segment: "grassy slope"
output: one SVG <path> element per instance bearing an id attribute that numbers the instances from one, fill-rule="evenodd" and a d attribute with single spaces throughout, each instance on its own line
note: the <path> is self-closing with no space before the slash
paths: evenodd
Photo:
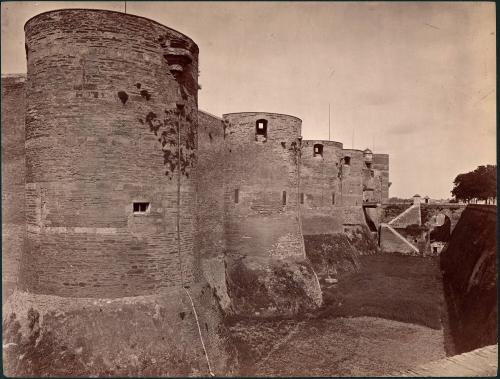
<path id="1" fill-rule="evenodd" d="M 338 285 L 324 289 L 324 297 L 325 305 L 322 311 L 322 316 L 371 316 L 418 324 L 436 329 L 440 329 L 442 325 L 441 321 L 445 305 L 438 260 L 433 258 L 426 258 L 391 255 L 361 256 L 361 271 L 340 277 Z"/>

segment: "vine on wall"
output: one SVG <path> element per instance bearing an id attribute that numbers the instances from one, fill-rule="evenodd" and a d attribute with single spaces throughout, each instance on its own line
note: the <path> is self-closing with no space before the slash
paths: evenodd
<path id="1" fill-rule="evenodd" d="M 139 119 L 140 122 L 149 126 L 150 131 L 158 137 L 163 152 L 164 164 L 166 168 L 165 175 L 171 180 L 176 169 L 180 170 L 181 174 L 189 178 L 191 170 L 194 166 L 196 158 L 195 148 L 196 150 L 196 126 L 192 111 L 186 115 L 183 109 L 166 109 L 163 120 L 159 118 L 157 114 L 151 111 L 146 115 L 145 120 Z M 178 130 L 183 128 L 187 126 L 186 135 L 179 149 L 178 144 L 179 139 Z"/>

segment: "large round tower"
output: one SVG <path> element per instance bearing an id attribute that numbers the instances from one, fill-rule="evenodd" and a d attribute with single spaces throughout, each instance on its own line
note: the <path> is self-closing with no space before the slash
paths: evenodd
<path id="1" fill-rule="evenodd" d="M 244 256 L 304 256 L 303 238 L 300 229 L 298 209 L 298 183 L 299 179 L 298 164 L 300 149 L 301 120 L 292 116 L 272 113 L 250 112 L 223 114 L 226 125 L 226 139 L 227 159 L 225 171 L 226 185 L 226 242 L 228 252 Z"/>
<path id="2" fill-rule="evenodd" d="M 295 117 L 281 114 L 257 112 L 223 114 L 225 126 L 225 166 L 224 171 L 225 185 L 224 226 L 227 269 L 227 281 L 233 309 L 237 314 L 260 316 L 290 315 L 305 310 L 311 311 L 322 304 L 321 289 L 311 264 L 306 258 L 300 218 L 299 199 L 299 173 L 301 120 Z"/>
<path id="3" fill-rule="evenodd" d="M 224 332 L 219 305 L 199 270 L 194 268 L 197 138 L 198 47 L 189 37 L 148 19 L 112 11 L 73 9 L 47 12 L 30 19 L 25 26 L 28 75 L 26 85 L 26 198 L 27 242 L 20 266 L 19 289 L 13 293 L 4 309 L 4 371 L 10 376 L 201 376 L 231 374 L 230 346 Z"/>
<path id="4" fill-rule="evenodd" d="M 338 207 L 342 205 L 341 192 L 340 194 L 341 166 L 343 163 L 342 143 L 333 141 L 311 140 L 306 140 L 302 142 L 300 192 L 300 203 L 303 223 L 303 230 L 305 235 L 317 234 L 328 234 L 340 231 L 342 230 L 342 220 Z"/>
<path id="5" fill-rule="evenodd" d="M 389 200 L 389 189 L 390 185 L 389 178 L 389 154 L 373 154 L 373 167 L 375 171 L 375 178 L 376 190 L 375 195 L 378 202 L 385 203 Z"/>
<path id="6" fill-rule="evenodd" d="M 28 227 L 27 250 L 22 262 L 21 287 L 35 293 L 85 297 L 115 297 L 151 294 L 162 288 L 188 283 L 192 275 L 193 238 L 194 172 L 196 164 L 198 47 L 189 37 L 148 19 L 115 12 L 91 10 L 62 10 L 40 14 L 25 24 L 28 75 L 27 82 L 26 151 L 26 194 Z"/>
<path id="7" fill-rule="evenodd" d="M 365 166 L 363 151 L 355 149 L 343 149 L 343 156 L 341 166 L 341 190 L 342 206 L 361 206 L 363 202 L 363 170 Z"/>

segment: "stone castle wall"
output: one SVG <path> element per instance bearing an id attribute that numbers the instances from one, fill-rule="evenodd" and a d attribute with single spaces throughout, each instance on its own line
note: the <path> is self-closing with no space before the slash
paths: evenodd
<path id="1" fill-rule="evenodd" d="M 198 48 L 188 37 L 150 20 L 117 12 L 77 9 L 43 13 L 28 21 L 25 27 L 28 74 L 24 89 L 9 93 L 9 102 L 1 103 L 19 114 L 2 118 L 2 135 L 9 135 L 5 146 L 16 144 L 16 155 L 26 153 L 26 175 L 19 171 L 19 183 L 7 193 L 22 192 L 26 197 L 27 246 L 23 248 L 18 287 L 6 302 L 3 313 L 5 354 L 4 367 L 9 376 L 138 376 L 209 376 L 209 359 L 212 371 L 221 375 L 230 375 L 236 362 L 216 296 L 196 265 L 200 264 L 194 257 L 195 246 L 201 244 L 195 233 L 196 217 L 198 118 L 197 102 Z M 17 164 L 17 158 L 8 155 L 2 162 L 3 170 Z M 142 211 L 133 207 L 136 202 L 149 203 Z M 3 94 L 10 91 L 9 84 L 2 80 Z M 11 200 L 22 210 L 21 198 Z M 26 98 L 26 109 L 14 107 L 17 100 L 22 107 Z M 26 137 L 13 137 L 25 129 Z"/>
<path id="2" fill-rule="evenodd" d="M 365 223 L 362 208 L 364 172 L 363 151 L 342 149 L 341 143 L 327 141 L 301 141 L 301 120 L 293 116 L 256 112 L 232 113 L 219 118 L 197 110 L 198 47 L 184 35 L 150 20 L 117 12 L 75 9 L 42 13 L 26 23 L 27 81 L 13 86 L 5 79 L 1 88 L 5 97 L 4 134 L 13 133 L 15 149 L 7 150 L 2 162 L 5 174 L 11 175 L 14 165 L 21 167 L 3 199 L 16 209 L 23 209 L 24 193 L 27 205 L 26 223 L 21 213 L 4 208 L 4 244 L 14 258 L 4 265 L 11 274 L 16 271 L 16 260 L 23 248 L 19 285 L 20 289 L 36 293 L 70 297 L 117 297 L 153 294 L 160 290 L 207 279 L 223 285 L 225 270 L 222 255 L 304 258 L 303 233 L 345 231 L 345 227 Z M 321 142 L 324 147 L 322 160 L 312 155 L 315 142 Z M 137 202 L 149 203 L 148 211 L 136 213 L 132 204 Z M 266 121 L 266 136 L 259 135 L 256 128 L 258 120 Z M 22 129 L 24 93 L 26 97 L 25 137 Z M 26 164 L 16 157 L 23 155 L 23 140 L 26 148 Z M 385 169 L 384 160 L 377 169 Z M 4 281 L 16 276 L 7 274 Z"/>
<path id="3" fill-rule="evenodd" d="M 383 203 L 387 202 L 389 195 L 389 154 L 380 154 L 374 153 L 372 166 L 374 171 L 374 179 L 375 191 L 374 196 L 376 201 Z"/>
<path id="4" fill-rule="evenodd" d="M 343 149 L 343 144 L 333 141 L 303 140 L 301 153 L 301 211 L 304 234 L 308 235 L 347 232 L 367 223 L 362 205 L 367 203 L 384 203 L 388 198 L 388 154 L 373 154 L 368 150 Z"/>
<path id="5" fill-rule="evenodd" d="M 343 160 L 341 176 L 341 200 L 343 206 L 360 206 L 363 202 L 363 172 L 364 166 L 363 151 L 352 149 L 343 149 Z M 346 157 L 350 158 L 349 164 L 346 163 Z"/>
<path id="6" fill-rule="evenodd" d="M 380 208 L 381 212 L 380 217 L 382 227 L 380 231 L 380 245 L 383 251 L 388 252 L 395 252 L 406 253 L 414 255 L 439 255 L 439 251 L 433 249 L 434 238 L 439 235 L 438 239 L 442 246 L 449 240 L 450 236 L 460 219 L 465 206 L 460 204 L 455 204 L 445 203 L 427 204 L 417 203 L 412 205 L 402 203 L 398 204 L 383 204 Z M 443 224 L 448 223 L 447 227 Z"/>
<path id="7" fill-rule="evenodd" d="M 150 201 L 152 207 L 148 215 L 140 216 L 132 216 L 130 199 L 122 198 L 122 205 L 128 215 L 127 224 L 123 223 L 120 228 L 114 228 L 105 222 L 108 215 L 90 220 L 92 227 L 78 226 L 76 222 L 71 226 L 72 213 L 67 212 L 64 219 L 70 224 L 64 227 L 56 216 L 61 215 L 61 205 L 73 203 L 72 199 L 65 202 L 58 198 L 57 208 L 44 207 L 45 234 L 51 233 L 51 237 L 57 244 L 57 237 L 67 241 L 67 235 L 81 234 L 87 242 L 100 246 L 105 243 L 120 245 L 125 250 L 130 247 L 129 242 L 122 239 L 126 226 L 131 227 L 135 242 L 143 238 L 142 230 L 152 238 L 155 233 L 162 229 L 162 224 L 168 223 L 171 227 L 169 232 L 170 240 L 162 239 L 156 244 L 156 248 L 161 249 L 165 246 L 170 246 L 171 250 L 168 259 L 171 272 L 168 279 L 177 278 L 173 283 L 179 283 L 178 267 L 179 261 L 176 249 L 175 217 L 176 213 L 176 176 L 167 172 L 171 162 L 167 162 L 165 172 L 161 173 L 162 167 L 158 165 L 158 161 L 165 161 L 165 153 L 154 149 L 155 142 L 154 138 L 161 137 L 156 147 L 161 147 L 162 131 L 166 128 L 161 124 L 166 122 L 167 118 L 160 120 L 153 111 L 157 119 L 148 118 L 149 113 L 144 117 L 137 120 L 140 127 L 135 130 L 149 145 L 131 137 L 131 132 L 125 134 L 125 129 L 115 130 L 118 134 L 99 138 L 94 135 L 95 131 L 82 131 L 83 136 L 79 137 L 69 134 L 65 136 L 65 142 L 76 138 L 88 148 L 94 141 L 94 149 L 92 153 L 88 153 L 93 170 L 88 177 L 102 180 L 104 176 L 97 167 L 99 163 L 103 164 L 101 168 L 114 167 L 109 163 L 110 153 L 106 148 L 106 159 L 99 160 L 99 155 L 96 151 L 100 142 L 108 141 L 108 145 L 100 146 L 119 147 L 126 163 L 130 164 L 130 168 L 121 167 L 132 175 L 134 167 L 141 170 L 139 176 L 143 181 L 138 188 L 134 187 L 138 183 L 131 183 L 127 185 L 118 183 L 111 192 L 104 191 L 102 195 L 108 202 L 111 195 L 115 202 L 118 197 L 117 192 L 122 192 L 123 187 L 133 191 L 138 195 L 132 200 Z M 193 259 L 197 261 L 191 266 L 192 272 L 200 277 L 201 273 L 200 269 L 204 267 L 205 276 L 211 276 L 213 283 L 217 282 L 223 287 L 224 265 L 220 258 L 227 248 L 226 238 L 235 230 L 232 223 L 227 222 L 228 218 L 235 209 L 234 198 L 235 185 L 232 181 L 235 176 L 231 170 L 240 170 L 246 174 L 248 170 L 237 166 L 234 162 L 226 169 L 228 158 L 236 156 L 232 152 L 236 141 L 234 137 L 235 131 L 228 127 L 229 122 L 200 110 L 197 114 L 199 127 L 197 137 L 198 149 L 198 170 L 192 170 L 191 180 L 196 176 L 196 216 L 189 221 L 195 223 L 194 242 L 197 252 Z M 360 205 L 344 205 L 342 197 L 340 176 L 344 155 L 341 144 L 337 142 L 323 141 L 302 141 L 300 158 L 300 191 L 303 195 L 298 194 L 298 201 L 295 191 L 297 173 L 294 169 L 290 171 L 283 187 L 287 187 L 288 214 L 294 217 L 295 211 L 290 211 L 290 202 L 300 203 L 303 234 L 327 234 L 337 232 L 348 231 L 351 226 L 364 224 L 365 220 Z M 8 80 L 4 80 L 3 85 L 5 98 L 4 107 L 4 133 L 11 133 L 5 126 L 17 125 L 18 138 L 24 139 L 24 132 L 21 136 L 23 121 L 22 116 L 23 110 L 14 107 L 24 104 L 24 84 L 21 80 L 16 86 L 16 91 L 12 91 Z M 13 227 L 5 222 L 8 218 L 4 217 L 4 246 L 9 243 L 10 249 L 3 249 L 16 257 L 20 256 L 24 239 L 22 230 L 24 223 L 17 225 L 18 233 L 6 232 Z M 277 137 L 269 124 L 269 138 L 275 138 L 274 145 L 271 149 L 271 156 L 261 156 L 262 161 L 281 159 L 284 151 L 291 153 L 292 143 L 297 141 L 288 141 L 288 150 L 286 139 Z M 350 182 L 363 181 L 363 175 L 362 160 L 357 162 L 352 161 L 350 166 L 344 169 L 344 182 Z M 143 101 L 138 106 L 142 109 L 149 105 L 154 106 L 153 92 L 148 90 L 149 100 L 140 95 L 140 91 L 136 82 L 133 87 L 139 95 L 130 92 L 130 97 L 125 104 L 118 103 L 120 109 L 131 105 L 133 101 Z M 71 182 L 58 180 L 57 183 L 46 182 L 41 185 L 40 196 L 37 201 L 41 204 L 41 196 L 47 196 L 47 188 L 54 192 L 59 194 L 71 188 Z M 267 142 L 256 142 L 253 123 L 258 116 L 254 115 L 253 121 L 247 130 L 250 142 L 249 146 L 272 146 Z M 144 153 L 148 160 L 157 162 L 153 169 L 154 175 L 144 176 L 146 168 L 137 156 Z M 64 281 L 61 286 L 73 288 L 74 293 L 85 293 L 85 281 L 72 282 Z M 21 192 L 14 190 L 4 192 L 4 197 L 9 195 L 10 199 L 3 212 L 8 212 L 8 206 L 12 205 L 15 209 L 20 209 L 23 205 L 11 197 Z M 274 184 L 276 177 L 270 176 L 265 180 L 266 170 L 257 169 L 254 173 L 255 177 L 248 182 L 271 180 Z M 123 262 L 132 266 L 122 276 L 126 277 L 140 275 L 143 268 L 131 262 Z M 75 194 L 82 196 L 85 191 L 89 190 L 89 185 L 83 180 L 77 184 L 72 184 L 74 188 L 68 194 L 75 193 L 75 188 L 80 188 Z M 6 258 L 4 264 L 4 271 L 15 272 L 17 258 Z M 274 204 L 278 209 L 282 204 L 283 188 L 274 189 Z M 156 198 L 147 195 L 147 191 L 155 191 L 169 185 L 173 183 L 169 188 L 168 193 Z M 154 209 L 159 204 L 165 204 L 168 199 L 170 204 L 166 209 L 169 214 L 162 217 Z M 124 146 L 120 147 L 120 143 L 126 147 L 132 147 L 139 152 L 135 157 L 135 162 L 126 156 L 131 152 L 124 152 Z M 254 206 L 254 214 L 269 217 L 268 211 L 263 203 L 260 208 Z M 248 195 L 260 198 L 260 192 L 243 191 L 239 188 L 239 196 L 243 199 Z M 323 147 L 323 157 L 314 156 L 313 150 L 316 143 L 321 143 Z M 6 168 L 12 165 L 10 157 L 3 159 L 5 173 L 11 172 Z M 92 184 L 95 194 L 104 188 L 101 180 L 99 186 Z M 15 280 L 15 275 L 5 274 L 3 282 Z M 388 166 L 377 166 L 377 153 L 374 157 L 374 169 L 384 169 Z M 356 190 L 357 202 L 362 201 L 361 192 L 358 186 Z M 179 117 L 179 112 L 169 119 L 174 125 Z M 76 216 L 85 212 L 85 204 L 81 204 Z M 36 185 L 28 183 L 27 191 L 32 193 Z M 15 178 L 24 186 L 22 175 L 16 174 Z M 238 164 L 249 165 L 248 159 L 242 159 Z M 266 248 L 274 246 L 272 235 Z M 99 289 L 99 283 L 94 281 L 92 289 Z M 30 232 L 32 237 L 37 230 L 31 226 Z M 238 242 L 233 239 L 234 251 L 236 251 Z M 242 241 L 248 240 L 247 235 L 243 233 Z M 75 90 L 75 99 L 82 91 Z M 97 208 L 104 209 L 104 205 L 97 203 Z M 42 212 L 37 210 L 37 217 L 41 218 Z M 60 140 L 55 139 L 53 144 L 60 144 Z M 81 170 L 87 170 L 82 161 Z M 74 220 L 81 221 L 82 217 L 74 217 Z M 248 152 L 249 156 L 254 156 L 256 152 Z M 10 117 L 17 117 L 17 121 L 12 121 Z M 344 193 L 349 195 L 348 191 L 344 186 Z M 300 241 L 295 237 L 296 247 Z M 15 173 L 22 173 L 23 164 L 20 170 Z M 70 170 L 78 170 L 78 165 Z M 263 195 L 264 202 L 269 198 Z M 110 262 L 117 258 L 109 257 Z M 235 152 L 239 151 L 237 142 Z M 167 154 L 172 151 L 166 147 Z M 262 225 L 261 232 L 267 228 Z M 81 264 L 88 263 L 85 258 Z M 184 263 L 188 262 L 183 254 Z M 95 156 L 98 162 L 92 162 Z M 112 209 L 111 214 L 119 210 Z M 132 249 L 137 249 L 138 242 Z M 351 165 L 358 169 L 353 171 Z M 275 115 L 286 119 L 286 116 Z M 299 130 L 294 137 L 298 138 Z M 217 257 L 215 261 L 207 261 Z M 154 136 L 155 130 L 159 136 Z M 4 138 L 5 144 L 9 138 Z M 70 146 L 76 146 L 74 141 Z M 181 180 L 188 178 L 181 176 Z M 14 180 L 7 181 L 14 184 Z M 77 204 L 70 204 L 73 208 Z M 59 222 L 56 226 L 52 222 Z M 8 112 L 17 109 L 17 112 Z M 17 240 L 11 237 L 18 236 Z M 85 153 L 75 150 L 80 154 Z M 221 292 L 226 292 L 222 287 Z M 276 152 L 280 153 L 272 157 Z M 71 154 L 70 150 L 65 153 Z M 103 272 L 107 269 L 102 267 Z M 291 120 L 295 118 L 288 116 Z M 149 166 L 147 170 L 152 171 Z M 60 167 L 59 171 L 64 172 Z M 20 214 L 16 212 L 16 217 Z"/>
<path id="8" fill-rule="evenodd" d="M 194 209 L 195 189 L 194 176 L 189 175 L 196 167 L 197 99 L 197 45 L 184 35 L 146 19 L 114 12 L 85 10 L 65 10 L 44 13 L 28 21 L 25 27 L 28 68 L 26 87 L 26 166 L 27 248 L 22 263 L 20 283 L 22 288 L 37 293 L 85 297 L 114 297 L 150 294 L 181 282 L 179 251 L 182 258 L 182 272 L 185 281 L 191 281 L 194 237 Z M 150 209 L 144 214 L 133 213 L 133 202 L 150 202 Z M 177 233 L 177 211 L 180 216 L 180 242 Z"/>
<path id="9" fill-rule="evenodd" d="M 224 227 L 225 223 L 225 179 L 224 170 L 226 163 L 225 132 L 223 120 L 206 112 L 198 111 L 198 118 L 199 125 L 198 142 L 197 198 L 197 223 L 196 230 L 198 245 L 197 256 L 206 259 L 215 257 L 223 253 L 226 248 Z"/>
<path id="10" fill-rule="evenodd" d="M 2 295 L 3 301 L 11 293 L 15 286 L 17 278 L 19 263 L 24 246 L 26 234 L 25 203 L 24 195 L 25 175 L 25 152 L 24 143 L 25 137 L 24 132 L 25 97 L 24 93 L 25 75 L 20 75 L 2 77 L 1 129 L 2 167 L 2 285 L 3 291 Z"/>

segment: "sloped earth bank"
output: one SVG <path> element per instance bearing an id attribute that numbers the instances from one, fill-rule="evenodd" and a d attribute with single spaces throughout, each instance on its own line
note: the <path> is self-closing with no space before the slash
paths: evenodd
<path id="1" fill-rule="evenodd" d="M 240 370 L 238 375 L 253 376 L 354 376 L 387 374 L 445 357 L 445 333 L 447 317 L 438 259 L 390 255 L 379 255 L 365 256 L 359 255 L 359 265 L 356 271 L 338 270 L 338 284 L 330 284 L 321 279 L 324 303 L 320 310 L 301 319 L 245 320 L 234 321 L 230 327 L 234 342 L 239 354 Z"/>
<path id="2" fill-rule="evenodd" d="M 309 312 L 316 312 L 322 302 L 322 295 L 320 286 L 310 263 L 305 259 L 291 259 L 287 260 L 256 257 L 245 257 L 238 260 L 229 260 L 227 264 L 227 274 L 226 278 L 229 295 L 232 301 L 232 307 L 236 318 L 251 318 L 256 317 L 263 318 L 288 317 Z"/>
<path id="3" fill-rule="evenodd" d="M 196 317 L 200 323 L 205 345 L 210 357 L 212 371 L 219 375 L 234 375 L 233 368 L 237 367 L 236 354 L 228 331 L 220 322 L 221 315 L 216 302 L 207 286 L 194 285 L 189 288 L 190 296 L 185 289 L 172 288 L 155 295 L 112 299 L 66 298 L 49 295 L 36 295 L 16 290 L 3 307 L 3 370 L 7 377 L 166 377 L 209 376 L 208 367 L 200 337 Z M 198 311 L 195 316 L 193 303 Z"/>
<path id="4" fill-rule="evenodd" d="M 482 205 L 468 205 L 454 230 L 448 245 L 441 254 L 441 267 L 443 272 L 445 292 L 450 314 L 450 333 L 453 337 L 454 353 L 458 354 L 476 349 L 484 346 L 498 343 L 498 300 L 497 277 L 497 211 L 496 206 Z"/>
<path id="5" fill-rule="evenodd" d="M 428 258 L 384 254 L 382 255 L 360 257 L 361 267 L 360 271 L 340 276 L 338 284 L 330 285 L 324 281 L 321 283 L 323 291 L 324 305 L 319 313 L 323 317 L 335 316 L 339 317 L 370 316 L 417 324 L 440 330 L 443 324 L 447 321 L 446 306 L 438 257 L 426 257 Z"/>

